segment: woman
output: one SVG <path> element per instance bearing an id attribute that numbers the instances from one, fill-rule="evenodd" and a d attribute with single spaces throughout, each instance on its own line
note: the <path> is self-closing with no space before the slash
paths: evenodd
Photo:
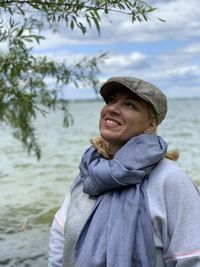
<path id="1" fill-rule="evenodd" d="M 61 208 L 56 214 L 52 225 L 49 249 L 49 267 L 136 267 L 160 267 L 164 266 L 171 267 L 195 267 L 200 266 L 200 200 L 198 190 L 184 172 L 169 159 L 177 159 L 176 153 L 168 153 L 165 141 L 156 134 L 156 128 L 165 118 L 167 111 L 167 101 L 165 95 L 155 86 L 142 80 L 131 77 L 113 77 L 102 86 L 100 92 L 106 103 L 101 112 L 100 121 L 100 138 L 91 141 L 92 146 L 84 153 L 79 167 L 80 172 L 70 189 Z"/>

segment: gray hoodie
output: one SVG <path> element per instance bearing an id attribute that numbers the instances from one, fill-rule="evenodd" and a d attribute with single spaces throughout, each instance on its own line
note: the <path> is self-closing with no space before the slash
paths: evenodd
<path id="1" fill-rule="evenodd" d="M 200 195 L 198 190 L 184 172 L 175 164 L 167 159 L 162 159 L 149 176 L 147 191 L 155 243 L 157 254 L 157 260 L 156 267 L 200 267 Z M 49 247 L 49 258 L 48 267 L 74 267 L 73 258 L 73 248 L 76 240 L 96 200 L 90 197 L 82 192 L 82 185 L 79 181 L 79 176 L 75 181 L 75 193 L 71 194 L 71 188 L 66 196 L 65 200 L 62 206 L 56 214 L 52 226 Z"/>

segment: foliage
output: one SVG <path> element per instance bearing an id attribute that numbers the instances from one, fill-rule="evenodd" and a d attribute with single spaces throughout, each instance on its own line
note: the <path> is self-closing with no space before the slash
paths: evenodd
<path id="1" fill-rule="evenodd" d="M 0 51 L 0 122 L 10 125 L 13 129 L 13 133 L 15 137 L 22 141 L 29 152 L 33 151 L 38 158 L 40 158 L 41 152 L 37 139 L 33 121 L 37 116 L 38 111 L 45 115 L 47 109 L 54 109 L 59 108 L 63 110 L 64 114 L 64 125 L 69 125 L 71 118 L 67 106 L 67 102 L 62 99 L 62 93 L 63 87 L 70 83 L 74 83 L 76 87 L 88 85 L 96 90 L 98 83 L 97 76 L 99 72 L 98 63 L 103 61 L 106 55 L 104 54 L 91 58 L 86 58 L 67 66 L 64 62 L 59 63 L 48 59 L 46 56 L 38 57 L 33 54 L 33 47 L 35 43 L 39 43 L 44 38 L 41 31 L 48 25 L 52 30 L 56 30 L 60 23 L 65 23 L 67 28 L 73 29 L 78 27 L 84 35 L 89 27 L 95 27 L 100 34 L 101 16 L 108 16 L 112 12 L 119 12 L 124 13 L 131 18 L 132 22 L 145 20 L 149 20 L 149 13 L 156 10 L 142 1 L 113 0 L 105 1 L 101 0 L 91 1 L 86 0 L 82 1 L 78 0 L 74 1 L 58 0 L 40 0 L 36 1 L 28 0 L 24 1 L 18 0 L 8 0 L 6 1 L 0 1 L 0 43 L 5 47 L 4 51 Z M 51 86 L 47 81 L 51 79 Z"/>

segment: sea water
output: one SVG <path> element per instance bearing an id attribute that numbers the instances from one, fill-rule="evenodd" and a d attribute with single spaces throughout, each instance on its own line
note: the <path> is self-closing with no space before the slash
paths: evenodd
<path id="1" fill-rule="evenodd" d="M 86 148 L 90 145 L 89 139 L 98 135 L 98 129 L 99 113 L 103 105 L 101 101 L 85 101 L 69 103 L 69 108 L 74 120 L 74 124 L 68 128 L 62 127 L 63 117 L 61 111 L 51 112 L 45 117 L 40 115 L 36 122 L 38 140 L 42 149 L 42 158 L 38 162 L 33 155 L 28 156 L 22 145 L 12 137 L 12 130 L 3 125 L 1 126 L 0 151 L 1 151 L 0 158 L 0 266 L 19 267 L 25 266 L 42 267 L 47 266 L 47 256 L 49 233 L 51 223 L 54 215 L 64 199 L 66 191 L 78 172 L 78 165 L 82 154 Z M 158 134 L 162 136 L 168 143 L 170 149 L 178 148 L 180 152 L 180 158 L 177 163 L 187 172 L 194 181 L 198 183 L 200 179 L 200 117 L 199 113 L 200 99 L 169 99 L 169 111 L 165 121 L 158 127 Z"/>

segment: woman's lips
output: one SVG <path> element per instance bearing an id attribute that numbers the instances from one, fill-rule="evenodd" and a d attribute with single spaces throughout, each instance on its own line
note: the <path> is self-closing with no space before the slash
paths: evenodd
<path id="1" fill-rule="evenodd" d="M 121 125 L 119 122 L 113 119 L 108 118 L 106 119 L 105 120 L 105 126 L 109 128 L 116 128 Z"/>

